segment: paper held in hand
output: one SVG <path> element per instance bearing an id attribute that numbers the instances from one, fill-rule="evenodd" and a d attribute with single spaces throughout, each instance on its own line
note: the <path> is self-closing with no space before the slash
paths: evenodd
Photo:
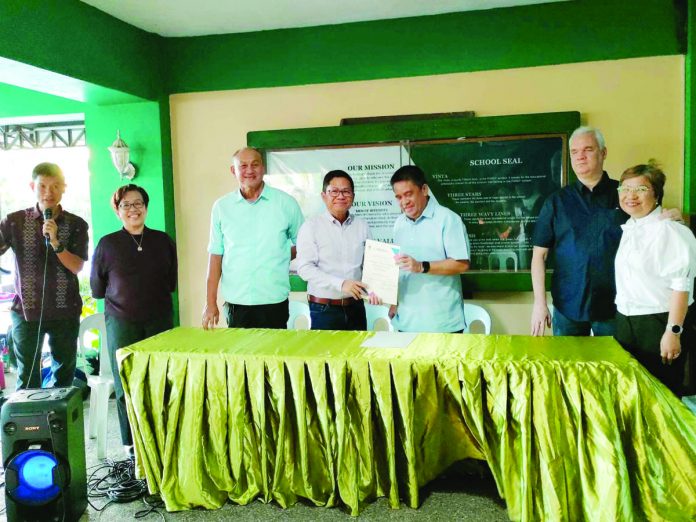
<path id="1" fill-rule="evenodd" d="M 399 274 L 399 268 L 394 258 L 400 251 L 400 247 L 396 245 L 372 240 L 366 240 L 364 256 L 362 282 L 366 284 L 368 291 L 375 294 L 382 299 L 384 304 L 397 305 Z"/>

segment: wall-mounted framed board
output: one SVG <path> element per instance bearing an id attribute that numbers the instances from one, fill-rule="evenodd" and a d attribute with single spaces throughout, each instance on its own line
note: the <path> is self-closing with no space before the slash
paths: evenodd
<path id="1" fill-rule="evenodd" d="M 432 196 L 462 217 L 470 237 L 472 270 L 463 276 L 465 288 L 469 290 L 531 290 L 529 267 L 531 259 L 531 238 L 537 215 L 545 198 L 569 181 L 567 137 L 581 122 L 577 111 L 513 116 L 460 118 L 362 124 L 336 127 L 252 132 L 248 134 L 248 144 L 262 149 L 266 153 L 267 182 L 294 195 L 306 216 L 324 211 L 320 195 L 323 175 L 329 170 L 342 169 L 351 174 L 357 187 L 353 211 L 371 224 L 373 238 L 390 242 L 393 223 L 400 212 L 389 183 L 390 176 L 402 165 L 415 164 L 424 170 Z M 293 282 L 293 290 L 302 290 L 304 286 L 299 278 Z"/>

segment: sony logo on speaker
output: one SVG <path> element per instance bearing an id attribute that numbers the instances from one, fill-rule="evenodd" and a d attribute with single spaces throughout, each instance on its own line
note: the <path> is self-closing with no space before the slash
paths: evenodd
<path id="1" fill-rule="evenodd" d="M 38 431 L 40 430 L 40 426 L 27 426 L 23 428 L 25 429 L 23 430 L 28 431 Z"/>

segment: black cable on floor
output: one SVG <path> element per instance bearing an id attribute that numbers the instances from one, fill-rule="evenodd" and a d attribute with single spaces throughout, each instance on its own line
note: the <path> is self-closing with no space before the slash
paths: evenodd
<path id="1" fill-rule="evenodd" d="M 100 512 L 113 503 L 120 503 L 131 502 L 142 497 L 147 491 L 146 481 L 135 477 L 134 460 L 130 458 L 121 461 L 105 460 L 103 464 L 95 466 L 88 480 L 88 502 L 94 510 Z M 148 509 L 140 511 L 134 517 L 141 518 L 153 513 L 158 513 L 164 520 L 164 515 L 156 509 L 163 507 L 163 503 L 155 501 L 159 498 L 150 496 L 147 500 L 143 498 L 144 503 L 148 506 Z M 98 508 L 89 500 L 98 498 L 107 499 L 106 503 Z"/>
<path id="2" fill-rule="evenodd" d="M 140 519 L 154 513 L 160 516 L 162 520 L 166 520 L 163 513 L 158 510 L 163 508 L 164 504 L 158 495 L 145 495 L 147 490 L 146 481 L 135 478 L 134 460 L 132 458 L 119 461 L 115 461 L 108 459 L 103 463 L 93 467 L 87 483 L 87 500 L 92 509 L 98 512 L 103 512 L 110 504 L 130 502 L 142 497 L 143 502 L 147 508 L 136 512 L 133 518 Z M 102 507 L 96 507 L 89 499 L 104 498 L 109 499 Z M 4 477 L 4 471 L 0 464 L 0 493 L 5 486 Z M 0 516 L 6 512 L 6 508 L 0 509 Z"/>
<path id="3" fill-rule="evenodd" d="M 164 503 L 158 495 L 150 495 L 142 497 L 143 503 L 149 508 L 142 510 L 138 511 L 134 514 L 134 518 L 138 519 L 143 518 L 147 516 L 152 513 L 159 514 L 163 521 L 165 519 L 164 515 L 157 509 L 164 508 Z"/>

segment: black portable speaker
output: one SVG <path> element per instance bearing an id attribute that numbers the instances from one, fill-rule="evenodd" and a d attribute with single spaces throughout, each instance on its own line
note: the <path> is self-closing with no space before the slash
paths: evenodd
<path id="1" fill-rule="evenodd" d="M 0 422 L 2 429 L 2 454 L 5 471 L 5 498 L 8 522 L 61 521 L 77 521 L 87 507 L 86 472 L 82 395 L 78 387 L 20 390 L 10 396 L 2 407 Z"/>

